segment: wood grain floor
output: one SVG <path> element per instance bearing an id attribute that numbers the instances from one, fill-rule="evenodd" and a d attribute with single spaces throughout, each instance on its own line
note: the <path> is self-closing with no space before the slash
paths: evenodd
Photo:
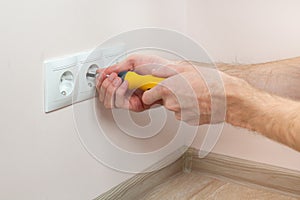
<path id="1" fill-rule="evenodd" d="M 255 188 L 231 182 L 214 177 L 209 176 L 198 172 L 194 171 L 190 173 L 180 173 L 174 176 L 169 178 L 163 183 L 157 186 L 150 191 L 148 191 L 145 195 L 142 200 L 242 200 L 283 200 L 295 200 L 300 198 L 290 196 L 274 191 L 267 190 L 263 188 L 255 187 Z"/>

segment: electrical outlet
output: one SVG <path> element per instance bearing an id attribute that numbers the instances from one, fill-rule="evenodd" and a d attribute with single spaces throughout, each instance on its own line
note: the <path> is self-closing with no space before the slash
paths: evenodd
<path id="1" fill-rule="evenodd" d="M 87 76 L 87 73 L 93 73 L 100 67 L 106 67 L 120 61 L 122 59 L 126 56 L 126 50 L 124 44 L 117 45 L 101 48 L 97 48 L 96 50 L 84 52 L 60 58 L 48 60 L 44 62 L 45 72 L 45 113 L 50 112 L 57 109 L 71 105 L 71 104 L 86 100 L 94 97 L 96 93 L 95 86 L 95 78 Z"/>

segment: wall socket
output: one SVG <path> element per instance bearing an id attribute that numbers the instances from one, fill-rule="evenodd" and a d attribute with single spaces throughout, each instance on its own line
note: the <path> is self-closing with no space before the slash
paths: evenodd
<path id="1" fill-rule="evenodd" d="M 103 68 L 118 62 L 126 57 L 126 49 L 124 44 L 119 44 L 106 47 L 98 48 L 92 51 L 87 51 L 64 57 L 48 60 L 44 62 L 45 76 L 45 103 L 44 110 L 46 113 L 71 105 L 71 104 L 86 100 L 94 97 L 96 93 L 95 86 L 95 78 L 87 76 L 87 73 L 93 73 L 99 68 Z"/>

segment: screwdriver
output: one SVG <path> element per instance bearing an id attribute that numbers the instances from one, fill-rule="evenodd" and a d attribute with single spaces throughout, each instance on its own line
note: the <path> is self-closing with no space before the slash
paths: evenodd
<path id="1" fill-rule="evenodd" d="M 140 89 L 144 91 L 148 90 L 154 87 L 162 81 L 165 79 L 163 78 L 157 77 L 150 75 L 141 75 L 136 73 L 132 71 L 123 71 L 118 74 L 119 77 L 124 81 L 126 80 L 128 83 L 128 89 L 132 90 L 135 89 Z M 97 73 L 92 73 L 88 72 L 86 75 L 86 77 L 96 78 Z M 107 77 L 109 76 L 108 74 Z"/>

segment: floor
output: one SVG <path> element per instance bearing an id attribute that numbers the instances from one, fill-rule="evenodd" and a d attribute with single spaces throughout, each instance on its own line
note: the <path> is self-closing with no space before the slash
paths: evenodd
<path id="1" fill-rule="evenodd" d="M 264 188 L 246 186 L 221 179 L 202 174 L 198 172 L 193 172 L 189 173 L 181 173 L 169 178 L 162 184 L 157 186 L 146 194 L 142 200 L 241 200 L 239 199 L 248 200 L 252 199 L 259 200 L 293 200 L 300 199 L 295 197 L 290 196 L 276 192 L 264 189 Z"/>

